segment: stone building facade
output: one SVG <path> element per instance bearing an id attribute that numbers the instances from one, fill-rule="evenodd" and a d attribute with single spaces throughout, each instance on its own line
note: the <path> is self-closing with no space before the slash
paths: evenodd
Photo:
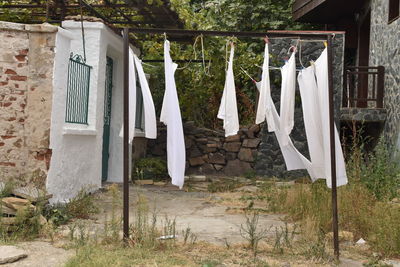
<path id="1" fill-rule="evenodd" d="M 385 127 L 384 128 L 384 134 L 391 147 L 398 150 L 400 149 L 400 17 L 389 23 L 388 14 L 389 16 L 389 1 L 385 0 L 371 0 L 370 52 L 369 61 L 371 66 L 376 66 L 381 65 L 385 67 L 385 90 L 384 105 L 387 114 Z"/>
<path id="2" fill-rule="evenodd" d="M 52 152 L 49 148 L 49 138 L 52 103 L 52 86 L 54 51 L 57 28 L 49 25 L 28 25 L 0 22 L 0 134 L 0 179 L 18 179 L 25 182 L 33 182 L 40 186 L 44 186 Z"/>

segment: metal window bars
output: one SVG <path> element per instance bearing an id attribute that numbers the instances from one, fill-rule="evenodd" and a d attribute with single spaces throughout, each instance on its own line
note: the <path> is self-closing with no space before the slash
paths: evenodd
<path id="1" fill-rule="evenodd" d="M 85 60 L 80 55 L 71 53 L 70 55 L 68 67 L 68 75 L 67 90 L 66 105 L 65 122 L 69 123 L 84 124 L 88 125 L 88 108 L 89 96 L 90 78 L 90 74 L 92 67 L 86 64 Z"/>

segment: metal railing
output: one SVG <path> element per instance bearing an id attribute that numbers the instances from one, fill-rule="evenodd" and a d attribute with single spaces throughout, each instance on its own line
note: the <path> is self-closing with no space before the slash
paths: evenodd
<path id="1" fill-rule="evenodd" d="M 68 81 L 67 88 L 66 107 L 65 122 L 71 123 L 84 124 L 88 124 L 88 108 L 89 96 L 90 76 L 91 66 L 87 65 L 83 59 L 80 55 L 74 55 L 71 53 L 69 61 L 68 70 Z"/>
<path id="2" fill-rule="evenodd" d="M 343 107 L 375 108 L 383 108 L 384 86 L 385 68 L 382 66 L 371 67 L 367 66 L 349 66 L 345 68 L 344 82 L 343 103 L 342 102 Z"/>

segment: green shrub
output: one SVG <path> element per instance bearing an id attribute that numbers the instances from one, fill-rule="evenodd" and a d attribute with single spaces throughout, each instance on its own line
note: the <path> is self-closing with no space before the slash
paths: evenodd
<path id="1" fill-rule="evenodd" d="M 160 158 L 141 158 L 134 162 L 132 177 L 135 179 L 148 179 L 159 180 L 164 179 L 168 177 L 167 166 L 167 165 L 166 161 Z"/>

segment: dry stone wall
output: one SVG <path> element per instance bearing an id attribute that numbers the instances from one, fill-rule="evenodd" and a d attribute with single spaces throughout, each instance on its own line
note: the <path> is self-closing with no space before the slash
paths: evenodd
<path id="1" fill-rule="evenodd" d="M 33 182 L 40 186 L 44 186 L 51 155 L 49 147 L 49 139 L 52 97 L 53 65 L 56 27 L 48 25 L 27 25 L 4 22 L 0 22 L 0 146 L 0 180 L 5 180 L 10 178 L 19 179 L 23 183 Z"/>
<path id="2" fill-rule="evenodd" d="M 184 127 L 186 154 L 186 174 L 205 174 L 218 175 L 241 176 L 252 171 L 257 158 L 257 150 L 261 141 L 259 137 L 260 129 L 259 125 L 254 125 L 248 128 L 241 128 L 237 135 L 224 138 L 224 131 L 219 131 L 196 127 L 194 122 L 185 122 Z M 148 141 L 147 156 L 166 158 L 166 137 L 167 131 L 165 125 L 161 124 L 158 127 L 158 135 L 157 139 Z"/>

